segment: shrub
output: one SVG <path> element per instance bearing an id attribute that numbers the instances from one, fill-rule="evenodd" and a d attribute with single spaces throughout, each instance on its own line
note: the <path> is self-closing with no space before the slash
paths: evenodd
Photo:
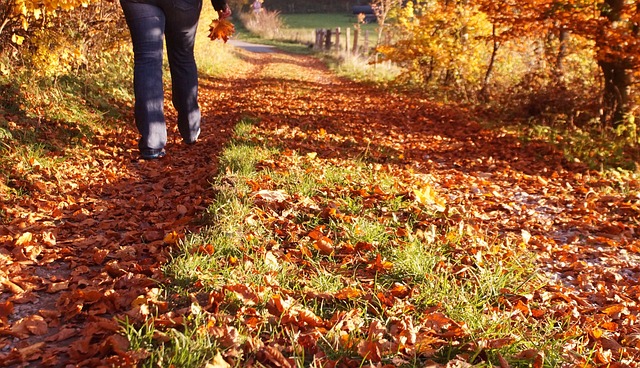
<path id="1" fill-rule="evenodd" d="M 279 11 L 272 11 L 264 10 L 258 13 L 241 13 L 239 17 L 245 28 L 254 34 L 266 39 L 276 39 L 282 36 L 283 31 L 285 27 Z"/>

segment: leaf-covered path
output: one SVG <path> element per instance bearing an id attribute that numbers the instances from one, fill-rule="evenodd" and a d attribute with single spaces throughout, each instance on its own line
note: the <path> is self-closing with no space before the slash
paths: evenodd
<path id="1" fill-rule="evenodd" d="M 336 78 L 316 59 L 279 53 L 262 54 L 239 51 L 253 69 L 224 79 L 201 78 L 201 101 L 204 120 L 202 138 L 195 146 L 184 146 L 173 129 L 166 159 L 148 162 L 136 160 L 136 136 L 131 124 L 116 131 L 107 131 L 85 147 L 67 153 L 70 157 L 53 169 L 42 168 L 30 197 L 2 205 L 11 221 L 0 229 L 0 366 L 63 366 L 69 363 L 94 367 L 127 349 L 127 340 L 118 334 L 118 319 L 139 317 L 140 305 L 136 300 L 163 278 L 161 268 L 169 256 L 168 250 L 175 237 L 200 228 L 202 215 L 214 196 L 210 181 L 217 173 L 218 155 L 232 134 L 234 124 L 244 118 L 256 119 L 258 128 L 287 148 L 304 153 L 315 152 L 321 157 L 365 157 L 372 162 L 428 178 L 449 207 L 459 214 L 451 218 L 517 244 L 524 244 L 539 255 L 538 266 L 553 282 L 533 298 L 545 303 L 558 319 L 569 318 L 572 326 L 585 332 L 601 362 L 628 361 L 639 355 L 640 329 L 638 325 L 640 232 L 638 226 L 640 212 L 639 183 L 606 179 L 567 162 L 550 147 L 540 143 L 523 143 L 511 135 L 483 128 L 465 111 L 435 104 L 416 96 L 396 94 Z"/>

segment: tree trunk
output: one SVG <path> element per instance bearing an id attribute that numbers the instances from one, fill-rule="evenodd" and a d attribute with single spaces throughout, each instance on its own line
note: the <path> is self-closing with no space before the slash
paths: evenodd
<path id="1" fill-rule="evenodd" d="M 603 73 L 604 81 L 601 122 L 604 124 L 610 124 L 615 127 L 622 123 L 629 109 L 629 90 L 631 83 L 631 78 L 629 71 L 626 67 L 624 62 L 614 61 L 599 60 L 598 64 Z"/>
<path id="2" fill-rule="evenodd" d="M 564 84 L 564 60 L 568 52 L 567 49 L 567 45 L 569 36 L 569 32 L 566 28 L 562 27 L 559 31 L 559 42 L 558 51 L 555 63 L 554 70 L 554 74 L 557 80 L 560 84 Z"/>
<path id="3" fill-rule="evenodd" d="M 631 76 L 628 64 L 620 55 L 610 51 L 606 51 L 612 46 L 607 44 L 606 36 L 603 34 L 595 41 L 599 49 L 604 51 L 599 54 L 598 64 L 603 73 L 604 81 L 601 122 L 615 127 L 623 122 L 623 120 L 629 111 L 629 91 L 631 83 Z M 608 19 L 609 23 L 608 27 L 615 28 L 616 24 L 622 20 L 622 16 L 625 3 L 625 0 L 605 0 L 606 7 L 602 11 L 602 15 Z"/>
<path id="4" fill-rule="evenodd" d="M 489 81 L 493 72 L 495 62 L 498 50 L 499 50 L 499 43 L 497 39 L 496 32 L 496 26 L 497 25 L 493 24 L 492 29 L 492 33 L 493 47 L 491 56 L 490 61 L 485 74 L 482 87 L 480 91 L 480 97 L 486 101 L 489 97 L 488 88 Z"/>

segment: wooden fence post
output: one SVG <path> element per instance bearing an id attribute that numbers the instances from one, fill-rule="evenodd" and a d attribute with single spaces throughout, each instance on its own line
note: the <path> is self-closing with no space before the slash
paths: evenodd
<path id="1" fill-rule="evenodd" d="M 315 42 L 314 49 L 321 49 L 323 44 L 324 31 L 321 29 L 316 29 L 315 34 Z"/>
<path id="2" fill-rule="evenodd" d="M 325 32 L 325 50 L 327 50 L 327 51 L 331 49 L 332 33 L 331 29 L 326 29 Z"/>
<path id="3" fill-rule="evenodd" d="M 358 51 L 358 42 L 359 32 L 359 28 L 355 28 L 354 31 L 353 42 L 353 46 L 352 50 L 355 55 Z"/>
<path id="4" fill-rule="evenodd" d="M 350 34 L 351 29 L 349 28 L 346 29 L 345 46 L 345 50 L 347 54 L 349 53 L 350 49 Z"/>
<path id="5" fill-rule="evenodd" d="M 367 28 L 364 33 L 364 43 L 363 47 L 365 55 L 366 54 L 368 54 L 369 50 L 369 31 Z"/>
<path id="6" fill-rule="evenodd" d="M 339 52 L 340 50 L 340 45 L 341 29 L 340 27 L 336 27 L 335 32 L 335 50 Z"/>

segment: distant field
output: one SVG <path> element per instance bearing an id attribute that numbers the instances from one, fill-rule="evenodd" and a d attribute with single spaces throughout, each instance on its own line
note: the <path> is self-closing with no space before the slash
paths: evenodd
<path id="1" fill-rule="evenodd" d="M 343 33 L 348 28 L 353 29 L 356 22 L 356 16 L 346 13 L 315 13 L 311 14 L 280 14 L 288 29 L 286 33 L 292 38 L 312 42 L 315 29 L 333 29 L 340 27 Z M 375 43 L 377 23 L 361 24 L 362 30 L 369 30 L 370 40 L 371 43 Z"/>
<path id="2" fill-rule="evenodd" d="M 313 29 L 318 28 L 329 28 L 342 27 L 340 28 L 352 27 L 356 22 L 356 17 L 353 15 L 345 13 L 326 13 L 322 14 L 318 13 L 312 14 L 280 14 L 289 28 L 309 28 Z M 376 25 L 374 24 L 367 24 L 362 27 L 374 29 Z"/>

